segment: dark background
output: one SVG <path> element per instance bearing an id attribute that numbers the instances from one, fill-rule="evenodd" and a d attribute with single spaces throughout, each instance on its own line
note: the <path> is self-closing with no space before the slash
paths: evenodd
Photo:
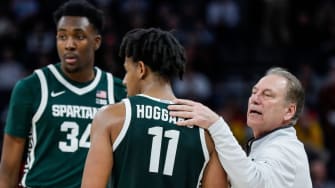
<path id="1" fill-rule="evenodd" d="M 314 184 L 326 185 L 335 180 L 334 164 L 335 136 L 335 103 L 335 81 L 335 6 L 333 1 L 328 0 L 186 0 L 93 0 L 89 1 L 104 10 L 106 18 L 106 25 L 103 35 L 103 44 L 97 53 L 96 66 L 111 72 L 122 79 L 124 72 L 121 59 L 117 55 L 119 45 L 122 37 L 128 30 L 138 27 L 159 27 L 163 29 L 173 31 L 185 47 L 187 53 L 188 65 L 187 72 L 182 82 L 176 80 L 173 84 L 177 96 L 194 99 L 208 105 L 222 115 L 229 124 L 242 146 L 251 135 L 250 130 L 245 124 L 245 114 L 248 97 L 252 86 L 264 73 L 266 69 L 275 66 L 280 66 L 289 70 L 299 78 L 306 90 L 306 105 L 304 114 L 296 126 L 298 136 L 304 143 L 309 156 Z M 29 74 L 35 69 L 59 61 L 57 54 L 55 42 L 55 25 L 52 18 L 52 12 L 65 1 L 47 0 L 0 0 L 0 99 L 1 127 L 5 124 L 7 108 L 11 91 L 16 81 Z"/>

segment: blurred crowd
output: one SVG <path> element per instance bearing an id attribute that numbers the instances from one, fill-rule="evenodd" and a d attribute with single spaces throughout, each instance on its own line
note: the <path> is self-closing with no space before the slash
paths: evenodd
<path id="1" fill-rule="evenodd" d="M 96 57 L 96 66 L 108 71 L 121 78 L 123 77 L 123 60 L 118 57 L 118 49 L 122 36 L 130 29 L 140 27 L 157 27 L 173 31 L 185 47 L 188 61 L 187 70 L 183 81 L 176 80 L 173 84 L 178 97 L 190 98 L 204 103 L 215 109 L 229 122 L 234 133 L 238 138 L 241 145 L 245 144 L 251 133 L 245 124 L 246 105 L 253 83 L 269 68 L 275 66 L 282 66 L 297 75 L 305 88 L 306 94 L 305 112 L 296 126 L 298 136 L 304 143 L 310 159 L 310 165 L 314 187 L 321 188 L 335 187 L 335 40 L 335 1 L 329 0 L 216 0 L 91 0 L 91 2 L 104 10 L 106 18 L 106 23 L 103 35 L 103 44 Z M 17 81 L 39 67 L 59 61 L 57 54 L 55 42 L 55 25 L 52 18 L 52 13 L 64 0 L 49 1 L 45 0 L 0 0 L 0 107 L 1 127 L 4 124 L 11 91 Z"/>

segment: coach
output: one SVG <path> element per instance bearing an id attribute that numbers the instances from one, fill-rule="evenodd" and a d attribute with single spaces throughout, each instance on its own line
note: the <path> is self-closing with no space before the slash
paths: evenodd
<path id="1" fill-rule="evenodd" d="M 174 101 L 177 105 L 169 105 L 170 115 L 184 118 L 187 120 L 176 123 L 181 126 L 196 125 L 208 129 L 213 139 L 222 164 L 226 171 L 232 188 L 312 188 L 308 159 L 303 145 L 297 138 L 295 128 L 293 127 L 302 111 L 304 103 L 304 91 L 298 79 L 293 75 L 287 71 L 281 68 L 273 68 L 268 70 L 265 76 L 261 78 L 253 88 L 248 102 L 247 119 L 247 124 L 252 129 L 254 136 L 249 142 L 246 153 L 241 148 L 225 121 L 214 112 L 207 107 L 199 103 L 193 101 L 180 99 Z"/>

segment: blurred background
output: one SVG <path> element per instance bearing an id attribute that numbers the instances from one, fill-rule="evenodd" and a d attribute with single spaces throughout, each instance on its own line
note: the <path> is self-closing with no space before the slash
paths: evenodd
<path id="1" fill-rule="evenodd" d="M 245 123 L 246 105 L 252 86 L 264 73 L 269 67 L 278 66 L 286 68 L 299 78 L 306 90 L 306 104 L 304 113 L 296 127 L 299 139 L 304 142 L 310 161 L 310 166 L 314 187 L 323 188 L 335 187 L 335 33 L 335 1 L 331 0 L 193 0 L 91 0 L 90 2 L 104 10 L 106 18 L 106 24 L 103 36 L 103 44 L 97 53 L 95 65 L 123 79 L 123 61 L 117 55 L 119 45 L 123 36 L 128 30 L 139 27 L 159 27 L 166 30 L 172 30 L 185 47 L 188 61 L 187 70 L 183 81 L 175 80 L 173 86 L 178 97 L 191 98 L 204 103 L 214 109 L 226 119 L 242 147 L 252 135 Z M 31 73 L 34 69 L 59 61 L 56 50 L 55 37 L 56 28 L 51 14 L 65 0 L 0 0 L 0 115 L 1 137 L 5 120 L 11 91 L 16 81 Z"/>

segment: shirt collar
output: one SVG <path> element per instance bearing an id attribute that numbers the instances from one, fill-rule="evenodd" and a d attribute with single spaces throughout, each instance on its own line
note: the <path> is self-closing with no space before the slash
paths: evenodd
<path id="1" fill-rule="evenodd" d="M 248 140 L 246 146 L 246 152 L 247 156 L 250 154 L 252 143 L 257 140 L 259 140 L 274 132 L 279 130 L 284 129 L 291 127 L 292 127 L 294 126 L 290 124 L 288 125 L 279 127 L 268 132 L 267 132 L 261 136 L 257 138 L 253 137 Z"/>

